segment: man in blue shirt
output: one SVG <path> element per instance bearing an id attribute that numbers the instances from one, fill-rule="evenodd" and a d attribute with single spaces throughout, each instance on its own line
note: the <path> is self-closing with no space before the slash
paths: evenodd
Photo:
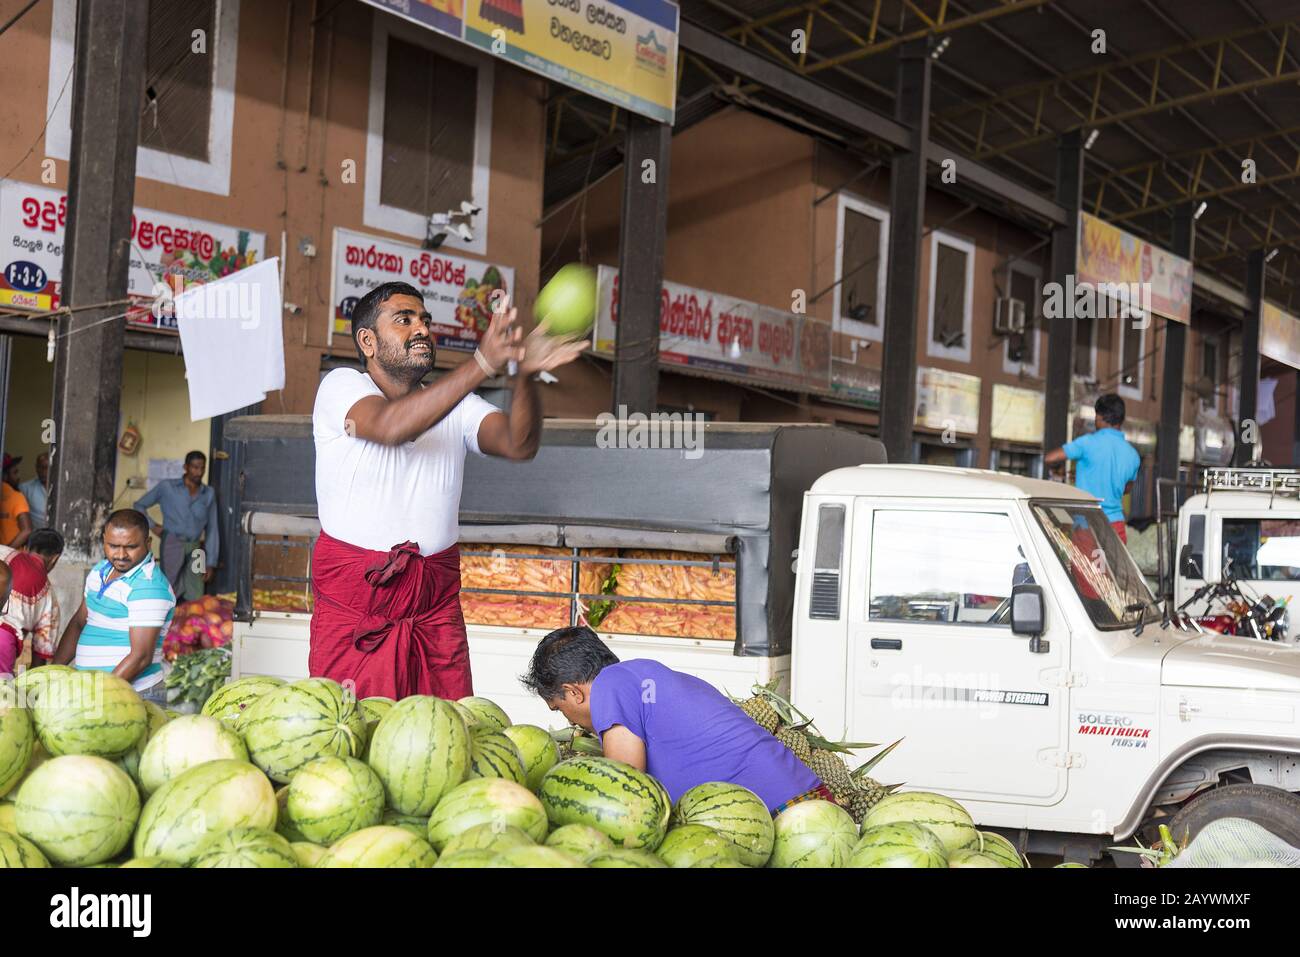
<path id="1" fill-rule="evenodd" d="M 198 450 L 186 454 L 183 478 L 160 481 L 134 504 L 134 508 L 147 516 L 150 506 L 159 505 L 162 513 L 162 525 L 152 525 L 152 530 L 160 539 L 160 559 L 163 571 L 180 601 L 192 601 L 203 596 L 205 583 L 213 579 L 219 556 L 218 515 L 214 489 L 202 483 L 206 462 L 206 456 Z"/>
<path id="2" fill-rule="evenodd" d="M 49 470 L 49 458 L 48 453 L 43 452 L 38 455 L 35 464 L 36 477 L 20 484 L 18 488 L 27 499 L 34 530 L 48 526 L 47 513 Z"/>
<path id="3" fill-rule="evenodd" d="M 1095 404 L 1096 431 L 1081 436 L 1044 456 L 1046 465 L 1052 469 L 1068 460 L 1076 462 L 1076 486 L 1100 499 L 1102 510 L 1122 540 L 1127 541 L 1122 499 L 1128 487 L 1136 477 L 1141 464 L 1140 454 L 1125 438 L 1121 430 L 1126 414 L 1125 402 L 1118 395 L 1109 394 L 1099 397 Z"/>
<path id="4" fill-rule="evenodd" d="M 604 755 L 648 772 L 662 783 L 674 802 L 689 788 L 708 782 L 730 782 L 749 788 L 774 812 L 794 800 L 812 796 L 833 801 L 833 796 L 797 756 L 713 686 L 695 676 L 674 671 L 649 658 L 621 662 L 590 628 L 580 626 L 555 630 L 541 640 L 522 683 L 572 723 L 599 734 Z"/>

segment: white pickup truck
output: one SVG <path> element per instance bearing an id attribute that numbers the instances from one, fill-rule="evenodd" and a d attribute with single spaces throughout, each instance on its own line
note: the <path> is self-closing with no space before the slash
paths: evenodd
<path id="1" fill-rule="evenodd" d="M 670 450 L 603 449 L 593 445 L 588 426 L 550 422 L 539 458 L 527 465 L 482 463 L 462 501 L 462 522 L 496 522 L 461 531 L 465 541 L 495 541 L 526 553 L 544 545 L 674 549 L 719 556 L 735 570 L 735 640 L 605 634 L 619 657 L 651 657 L 741 695 L 756 681 L 789 679 L 793 701 L 827 734 L 851 741 L 902 742 L 872 773 L 882 781 L 947 793 L 968 807 L 978 823 L 1013 836 L 1022 850 L 1089 858 L 1169 818 L 1180 837 L 1221 816 L 1246 816 L 1300 846 L 1300 646 L 1196 633 L 1168 624 L 1140 572 L 1093 498 L 1067 485 L 978 470 L 908 465 L 857 465 L 877 449 L 822 426 L 719 426 L 706 432 L 708 451 L 697 461 Z M 309 423 L 263 416 L 230 424 L 246 438 L 230 447 L 240 482 L 233 496 L 245 525 L 240 548 L 245 592 L 262 578 L 252 553 L 276 552 L 296 534 L 311 537 L 312 514 Z M 473 625 L 468 631 L 476 692 L 498 699 L 517 720 L 553 725 L 555 717 L 517 681 L 544 629 Z M 235 624 L 235 673 L 306 676 L 309 614 L 253 610 Z M 672 527 L 617 527 L 633 510 L 679 516 Z M 554 518 L 573 506 L 576 490 L 586 523 Z M 508 514 L 486 515 L 481 504 L 510 501 Z"/>

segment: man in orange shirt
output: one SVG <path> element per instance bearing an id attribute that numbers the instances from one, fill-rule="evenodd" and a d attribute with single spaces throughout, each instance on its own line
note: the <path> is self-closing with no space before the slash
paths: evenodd
<path id="1" fill-rule="evenodd" d="M 18 468 L 22 457 L 14 457 L 6 453 L 3 458 L 3 482 L 0 482 L 0 543 L 16 549 L 26 544 L 33 528 L 29 505 L 26 498 L 18 489 Z"/>

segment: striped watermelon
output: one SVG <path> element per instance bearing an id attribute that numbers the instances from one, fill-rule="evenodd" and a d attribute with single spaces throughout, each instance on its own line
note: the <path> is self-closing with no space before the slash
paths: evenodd
<path id="1" fill-rule="evenodd" d="M 128 682 L 114 675 L 97 671 L 59 672 L 46 681 L 32 709 L 36 732 L 42 744 L 51 756 L 86 755 L 117 759 L 131 750 L 147 731 L 148 715 L 143 702 Z"/>
<path id="2" fill-rule="evenodd" d="M 290 843 L 297 860 L 298 866 L 302 868 L 315 868 L 326 854 L 328 849 L 312 843 L 303 841 Z"/>
<path id="3" fill-rule="evenodd" d="M 462 698 L 457 701 L 458 705 L 473 716 L 475 725 L 486 730 L 494 730 L 499 731 L 511 725 L 511 721 L 503 710 L 491 700 L 480 697 L 470 696 Z"/>
<path id="4" fill-rule="evenodd" d="M 947 868 L 947 855 L 941 839 L 927 828 L 912 822 L 898 822 L 864 828 L 847 866 L 853 868 Z"/>
<path id="5" fill-rule="evenodd" d="M 626 848 L 611 848 L 589 857 L 586 861 L 587 866 L 593 868 L 667 868 L 671 866 L 654 853 L 642 849 Z"/>
<path id="6" fill-rule="evenodd" d="M 49 868 L 50 864 L 39 848 L 29 840 L 18 835 L 0 831 L 0 869 L 11 868 Z"/>
<path id="7" fill-rule="evenodd" d="M 335 843 L 316 865 L 321 868 L 430 868 L 437 862 L 437 855 L 427 842 L 402 828 L 378 825 L 354 832 Z"/>
<path id="8" fill-rule="evenodd" d="M 552 825 L 585 824 L 604 832 L 617 846 L 657 848 L 667 830 L 671 808 L 662 786 L 649 775 L 625 763 L 601 757 L 578 757 L 557 764 L 543 776 L 539 796 Z"/>
<path id="9" fill-rule="evenodd" d="M 728 856 L 740 860 L 740 851 L 734 843 L 711 828 L 701 824 L 684 824 L 670 829 L 656 851 L 657 856 L 671 868 L 690 868 L 717 856 Z"/>
<path id="10" fill-rule="evenodd" d="M 195 858 L 190 866 L 198 868 L 298 868 L 298 858 L 289 842 L 271 830 L 255 827 L 239 827 L 211 836 L 198 848 Z"/>
<path id="11" fill-rule="evenodd" d="M 500 732 L 484 731 L 481 726 L 471 734 L 470 743 L 471 751 L 468 778 L 500 778 L 524 785 L 527 779 L 525 766 L 518 750 L 510 738 Z"/>
<path id="12" fill-rule="evenodd" d="M 366 746 L 366 732 L 364 719 L 354 697 L 337 682 L 324 678 L 309 678 L 268 691 L 249 706 L 239 726 L 252 762 L 276 782 L 287 783 L 302 765 L 315 758 L 325 756 L 359 757 Z"/>
<path id="13" fill-rule="evenodd" d="M 980 831 L 982 843 L 981 853 L 1000 861 L 1005 867 L 1014 868 L 1026 868 L 1026 863 L 1011 841 L 996 832 Z"/>
<path id="14" fill-rule="evenodd" d="M 0 798 L 15 788 L 26 772 L 35 739 L 35 732 L 29 711 L 14 704 L 0 704 Z"/>
<path id="15" fill-rule="evenodd" d="M 366 747 L 363 753 L 363 758 L 368 755 L 369 742 L 379 721 L 397 703 L 394 699 L 381 696 L 373 696 L 368 698 L 361 699 L 358 703 L 366 726 Z"/>
<path id="16" fill-rule="evenodd" d="M 201 714 L 221 721 L 233 730 L 237 730 L 238 725 L 243 715 L 251 704 L 264 694 L 285 684 L 282 678 L 267 676 L 248 676 L 230 682 L 220 687 L 207 699 L 201 710 Z"/>
<path id="17" fill-rule="evenodd" d="M 960 849 L 950 853 L 948 857 L 948 868 L 991 868 L 1004 869 L 1008 866 L 999 858 L 970 849 Z"/>
<path id="18" fill-rule="evenodd" d="M 286 809 L 289 822 L 309 842 L 324 845 L 331 844 L 354 831 L 379 824 L 383 815 L 385 795 L 382 783 L 373 770 L 358 759 L 349 757 L 322 757 L 309 762 L 300 768 L 288 786 Z"/>
<path id="19" fill-rule="evenodd" d="M 240 736 L 217 718 L 200 714 L 177 717 L 156 731 L 145 745 L 139 764 L 139 782 L 146 796 L 156 791 L 163 785 L 191 768 L 208 761 L 226 759 L 248 762 L 248 752 Z"/>
<path id="20" fill-rule="evenodd" d="M 948 797 L 930 792 L 917 791 L 890 794 L 883 798 L 868 812 L 862 823 L 863 830 L 879 825 L 900 822 L 917 823 L 929 829 L 942 841 L 947 852 L 980 846 L 980 837 L 971 817 L 960 804 Z"/>
<path id="21" fill-rule="evenodd" d="M 497 778 L 475 778 L 467 781 L 452 790 L 438 804 L 429 819 L 428 841 L 440 854 L 455 836 L 479 824 L 512 825 L 517 827 L 533 840 L 539 842 L 545 838 L 547 830 L 547 816 L 539 799 L 520 784 Z"/>
<path id="22" fill-rule="evenodd" d="M 275 790 L 275 795 L 277 807 L 275 831 L 291 843 L 305 842 L 306 838 L 297 829 L 289 819 L 287 806 L 289 787 L 285 785 Z"/>
<path id="23" fill-rule="evenodd" d="M 370 741 L 369 762 L 384 784 L 389 806 L 404 814 L 428 816 L 444 795 L 463 781 L 469 768 L 470 735 L 454 704 L 431 696 L 410 696 L 399 702 L 379 722 Z"/>
<path id="24" fill-rule="evenodd" d="M 134 841 L 135 856 L 159 856 L 187 865 L 194 859 L 200 846 L 208 836 L 238 827 L 274 828 L 276 822 L 277 808 L 274 789 L 265 775 L 250 763 L 227 759 L 207 762 L 192 768 L 161 786 L 147 801 L 141 814 Z"/>
<path id="25" fill-rule="evenodd" d="M 546 837 L 545 844 L 579 860 L 585 860 L 594 855 L 615 848 L 612 840 L 601 831 L 588 825 L 578 824 L 568 824 L 555 829 Z"/>
<path id="26" fill-rule="evenodd" d="M 158 857 L 139 857 L 131 859 L 120 865 L 121 868 L 139 869 L 160 868 L 174 868 L 178 866 L 175 863 L 164 858 Z"/>
<path id="27" fill-rule="evenodd" d="M 777 868 L 840 868 L 846 866 L 859 836 L 858 829 L 849 813 L 835 803 L 819 800 L 810 800 L 793 804 L 774 819 L 774 847 L 767 866 Z"/>
<path id="28" fill-rule="evenodd" d="M 17 834 L 16 815 L 15 805 L 7 800 L 0 803 L 0 831 Z"/>
<path id="29" fill-rule="evenodd" d="M 505 728 L 501 732 L 511 740 L 518 750 L 524 764 L 526 777 L 524 783 L 530 790 L 535 792 L 539 789 L 542 778 L 549 769 L 559 762 L 559 749 L 554 739 L 547 730 L 535 725 L 512 725 Z"/>
<path id="30" fill-rule="evenodd" d="M 438 868 L 503 868 L 511 866 L 495 851 L 486 849 L 468 849 L 441 856 L 433 867 Z"/>
<path id="31" fill-rule="evenodd" d="M 771 855 L 774 842 L 774 824 L 765 804 L 756 794 L 739 785 L 722 782 L 710 782 L 691 788 L 680 797 L 674 812 L 674 824 L 702 824 L 715 830 L 738 848 L 740 862 L 750 867 L 763 867 Z"/>
<path id="32" fill-rule="evenodd" d="M 497 852 L 507 867 L 520 868 L 582 868 L 586 865 L 552 848 L 539 845 L 510 847 Z"/>
<path id="33" fill-rule="evenodd" d="M 72 866 L 86 866 L 109 861 L 127 846 L 140 814 L 140 799 L 136 786 L 122 769 L 105 759 L 91 756 L 73 755 L 53 758 L 45 763 L 23 782 L 16 797 L 16 823 L 20 834 L 36 844 L 53 863 Z"/>
<path id="34" fill-rule="evenodd" d="M 536 842 L 519 828 L 511 825 L 492 822 L 473 826 L 451 838 L 440 853 L 453 854 L 465 849 L 483 849 L 499 851 L 508 847 L 529 845 Z"/>
<path id="35" fill-rule="evenodd" d="M 137 786 L 141 786 L 140 765 L 146 743 L 166 724 L 174 717 L 152 701 L 144 701 L 148 719 L 146 732 L 131 750 L 115 762 L 133 779 Z"/>
<path id="36" fill-rule="evenodd" d="M 479 720 L 475 713 L 464 705 L 457 701 L 447 701 L 459 715 L 470 732 L 479 727 Z M 490 727 L 484 730 L 491 730 Z"/>
<path id="37" fill-rule="evenodd" d="M 386 825 L 404 828 L 422 839 L 426 839 L 428 827 L 428 816 L 407 815 L 390 808 L 385 808 L 380 823 Z"/>

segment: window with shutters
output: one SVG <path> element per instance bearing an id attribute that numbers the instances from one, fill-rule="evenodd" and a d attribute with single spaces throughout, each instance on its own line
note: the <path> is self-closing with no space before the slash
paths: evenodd
<path id="1" fill-rule="evenodd" d="M 1004 348 L 1004 371 L 1035 377 L 1039 376 L 1039 334 L 1042 327 L 1041 316 L 1041 301 L 1038 271 L 1027 264 L 1008 270 L 1004 294 L 1025 304 L 1025 328 L 1023 333 L 1007 336 Z"/>
<path id="2" fill-rule="evenodd" d="M 885 299 L 889 213 L 848 194 L 840 194 L 838 207 L 836 272 L 837 292 L 833 317 L 835 330 L 846 335 L 881 341 L 883 332 L 883 312 Z"/>
<path id="3" fill-rule="evenodd" d="M 971 357 L 971 319 L 975 248 L 973 244 L 951 235 L 935 231 L 932 235 L 930 263 L 929 332 L 927 351 L 929 355 L 969 362 Z"/>
<path id="4" fill-rule="evenodd" d="M 240 0 L 139 0 L 149 6 L 148 34 L 145 40 L 145 74 L 136 169 L 138 177 L 221 195 L 229 195 Z M 68 160 L 71 146 L 71 74 L 75 56 L 76 0 L 52 0 L 52 13 L 46 154 Z"/>
<path id="5" fill-rule="evenodd" d="M 213 59 L 207 52 L 208 39 L 214 37 L 217 0 L 149 0 L 149 21 L 145 73 L 145 97 L 140 132 L 140 144 L 160 151 L 205 161 L 209 159 L 213 87 Z"/>
<path id="6" fill-rule="evenodd" d="M 430 215 L 460 210 L 465 201 L 481 208 L 468 222 L 475 238 L 469 242 L 450 232 L 443 241 L 444 246 L 486 253 L 487 199 L 490 135 L 492 68 L 490 61 L 423 31 L 387 17 L 376 17 L 372 49 L 371 96 L 366 172 L 366 224 L 424 240 Z"/>

